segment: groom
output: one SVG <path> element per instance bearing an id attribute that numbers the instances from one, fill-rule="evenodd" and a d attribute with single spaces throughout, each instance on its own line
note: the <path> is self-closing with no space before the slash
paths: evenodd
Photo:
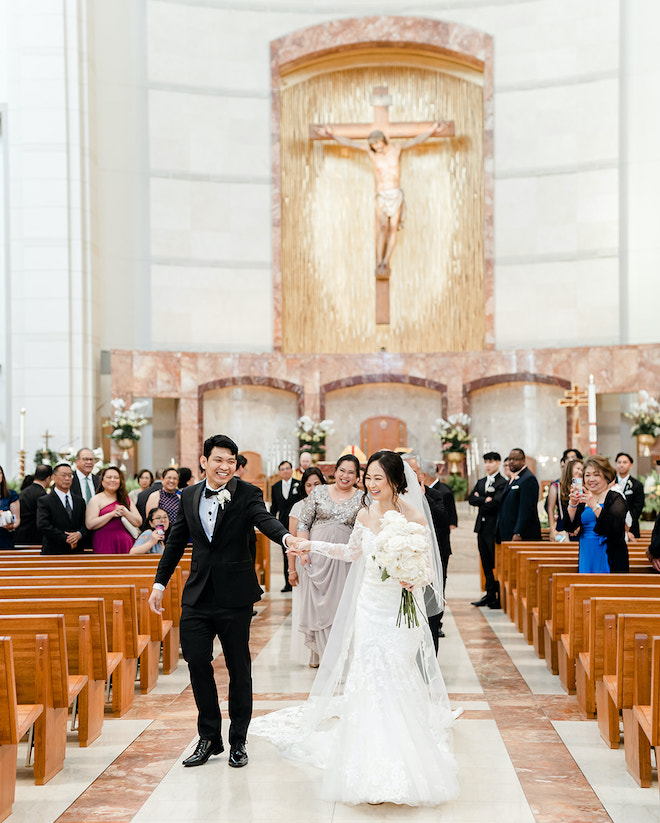
<path id="1" fill-rule="evenodd" d="M 183 590 L 180 632 L 183 655 L 188 664 L 193 691 L 198 711 L 199 740 L 194 753 L 183 762 L 183 766 L 199 766 L 224 749 L 221 733 L 221 717 L 213 668 L 213 644 L 216 634 L 220 639 L 229 675 L 229 766 L 244 767 L 248 761 L 245 743 L 252 710 L 252 687 L 249 633 L 254 603 L 262 597 L 250 551 L 249 538 L 255 526 L 272 540 L 292 547 L 298 543 L 278 520 L 266 511 L 260 490 L 236 477 L 238 447 L 228 436 L 216 435 L 206 439 L 200 463 L 205 472 L 205 481 L 183 490 L 177 517 L 172 527 L 158 568 L 149 601 L 152 611 L 162 612 L 163 591 L 190 541 L 193 548 L 190 575 Z"/>

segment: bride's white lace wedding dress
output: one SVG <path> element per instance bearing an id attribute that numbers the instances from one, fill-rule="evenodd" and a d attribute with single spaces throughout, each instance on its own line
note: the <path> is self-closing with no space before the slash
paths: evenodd
<path id="1" fill-rule="evenodd" d="M 249 732 L 265 737 L 282 749 L 285 756 L 323 767 L 322 798 L 351 804 L 388 802 L 410 805 L 437 805 L 458 795 L 457 766 L 448 744 L 448 730 L 459 713 L 451 710 L 424 613 L 423 591 L 415 591 L 421 626 L 414 628 L 396 624 L 402 590 L 400 584 L 390 578 L 382 582 L 381 571 L 373 560 L 376 535 L 358 520 L 347 546 L 312 541 L 311 563 L 315 553 L 355 561 L 326 652 L 308 702 L 300 706 L 253 719 Z"/>

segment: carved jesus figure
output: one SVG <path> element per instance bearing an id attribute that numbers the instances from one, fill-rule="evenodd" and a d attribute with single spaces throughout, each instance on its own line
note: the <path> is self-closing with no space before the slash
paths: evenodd
<path id="1" fill-rule="evenodd" d="M 402 227 L 405 210 L 404 194 L 400 186 L 400 162 L 401 152 L 418 145 L 429 139 L 439 126 L 436 121 L 429 130 L 408 141 L 398 144 L 390 143 L 383 131 L 375 130 L 369 134 L 365 145 L 360 141 L 349 139 L 335 134 L 331 126 L 324 126 L 325 135 L 342 145 L 367 152 L 373 164 L 375 183 L 376 240 L 376 276 L 380 279 L 388 279 L 390 274 L 390 261 L 396 242 L 397 230 Z"/>

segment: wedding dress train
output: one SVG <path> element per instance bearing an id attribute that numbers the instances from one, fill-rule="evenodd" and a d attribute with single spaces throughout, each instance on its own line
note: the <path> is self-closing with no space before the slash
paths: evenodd
<path id="1" fill-rule="evenodd" d="M 388 802 L 410 805 L 438 805 L 458 795 L 457 765 L 449 746 L 448 731 L 459 713 L 451 710 L 425 616 L 423 591 L 415 591 L 420 619 L 419 627 L 396 626 L 402 588 L 391 578 L 384 581 L 373 557 L 376 535 L 358 520 L 347 546 L 312 541 L 311 563 L 315 553 L 354 561 L 326 652 L 308 701 L 301 706 L 281 710 L 253 720 L 249 732 L 268 738 L 288 757 L 324 768 L 321 794 L 323 799 L 351 804 Z"/>

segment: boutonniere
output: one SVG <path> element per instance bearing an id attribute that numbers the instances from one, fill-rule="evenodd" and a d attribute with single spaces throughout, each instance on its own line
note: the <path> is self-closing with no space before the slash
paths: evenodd
<path id="1" fill-rule="evenodd" d="M 227 489 L 223 489 L 218 493 L 217 498 L 219 504 L 224 511 L 225 504 L 231 500 L 231 493 Z"/>

